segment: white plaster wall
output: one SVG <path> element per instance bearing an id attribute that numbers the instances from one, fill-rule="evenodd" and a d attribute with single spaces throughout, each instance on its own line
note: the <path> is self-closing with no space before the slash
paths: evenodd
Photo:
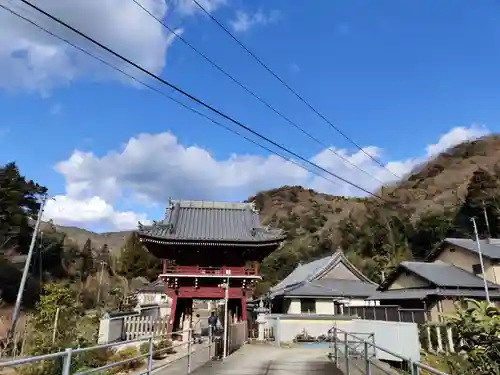
<path id="1" fill-rule="evenodd" d="M 301 306 L 300 299 L 291 299 L 287 313 L 290 314 L 301 314 Z"/>
<path id="2" fill-rule="evenodd" d="M 316 313 L 316 314 L 325 315 L 330 315 L 334 314 L 334 304 L 333 300 L 318 299 L 315 301 Z"/>
<path id="3" fill-rule="evenodd" d="M 373 301 L 371 300 L 369 301 L 361 299 L 343 299 L 345 300 L 340 300 L 337 302 L 343 304 L 346 306 L 376 306 L 380 305 L 380 301 Z"/>
<path id="4" fill-rule="evenodd" d="M 164 293 L 144 292 L 139 292 L 137 295 L 138 303 L 142 305 L 147 304 L 166 304 L 171 302 L 169 297 Z"/>

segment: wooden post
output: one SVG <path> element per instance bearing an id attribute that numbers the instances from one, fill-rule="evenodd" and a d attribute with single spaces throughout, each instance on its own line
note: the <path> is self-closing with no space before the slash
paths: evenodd
<path id="1" fill-rule="evenodd" d="M 437 351 L 439 353 L 444 351 L 443 348 L 443 346 L 441 334 L 441 326 L 437 325 L 434 326 L 436 331 L 437 341 L 438 346 Z"/>
<path id="2" fill-rule="evenodd" d="M 178 300 L 177 296 L 174 292 L 170 294 L 166 294 L 171 297 L 171 304 L 170 315 L 167 329 L 167 333 L 171 333 L 176 330 L 175 329 L 174 327 L 175 323 L 176 312 Z"/>
<path id="3" fill-rule="evenodd" d="M 246 297 L 244 294 L 241 298 L 241 313 L 242 321 L 245 322 L 247 321 L 247 314 L 246 301 Z"/>

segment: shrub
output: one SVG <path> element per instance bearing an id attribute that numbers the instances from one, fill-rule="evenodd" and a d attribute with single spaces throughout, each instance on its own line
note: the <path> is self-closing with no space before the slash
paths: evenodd
<path id="1" fill-rule="evenodd" d="M 500 374 L 500 341 L 498 338 L 500 335 L 500 312 L 499 308 L 486 302 L 480 302 L 473 300 L 467 300 L 469 308 L 462 308 L 458 303 L 456 314 L 445 317 L 448 324 L 456 330 L 458 342 L 461 343 L 459 355 L 470 365 L 469 374 Z M 455 371 L 463 373 L 463 369 L 457 368 Z"/>
<path id="2" fill-rule="evenodd" d="M 110 358 L 109 363 L 113 363 L 118 362 L 136 357 L 140 355 L 140 353 L 138 349 L 134 347 L 130 347 L 124 349 L 117 352 Z M 127 362 L 121 365 L 113 366 L 109 371 L 110 373 L 114 373 L 125 372 L 137 369 L 143 365 L 145 361 L 144 358 L 139 358 Z"/>
<path id="3" fill-rule="evenodd" d="M 90 351 L 84 352 L 78 355 L 77 359 L 77 363 L 84 367 L 92 368 L 96 368 L 104 366 L 109 363 L 112 358 L 113 358 L 115 354 L 115 350 L 111 348 L 104 348 L 102 349 L 98 349 Z"/>
<path id="4" fill-rule="evenodd" d="M 168 339 L 164 339 L 160 341 L 153 344 L 153 359 L 163 359 L 166 355 L 170 354 L 175 353 L 174 349 L 172 347 L 172 341 Z M 144 342 L 146 343 L 141 344 L 140 349 L 139 348 L 141 354 L 147 354 L 149 350 L 149 342 Z"/>

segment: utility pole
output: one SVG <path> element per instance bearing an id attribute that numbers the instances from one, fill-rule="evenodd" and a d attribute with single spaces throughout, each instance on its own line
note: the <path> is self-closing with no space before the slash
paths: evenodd
<path id="1" fill-rule="evenodd" d="M 8 337 L 9 343 L 13 337 L 19 315 L 19 312 L 25 287 L 27 279 L 32 257 L 34 250 L 38 233 L 46 202 L 48 198 L 45 194 L 42 199 L 38 214 L 37 220 L 33 231 L 28 253 L 25 263 L 23 272 L 21 280 L 19 287 L 14 309 L 12 317 L 12 322 Z"/>
<path id="2" fill-rule="evenodd" d="M 485 275 L 485 272 L 483 259 L 481 249 L 478 232 L 476 223 L 475 218 L 471 218 L 473 225 L 476 240 L 477 250 L 478 252 L 481 269 L 484 286 L 485 294 L 488 304 L 491 303 L 489 295 L 489 292 L 487 282 Z"/>
<path id="3" fill-rule="evenodd" d="M 230 270 L 226 270 L 226 274 L 225 293 L 225 300 L 224 321 L 224 337 L 223 358 L 224 360 L 227 356 L 228 343 L 229 335 L 228 329 L 229 325 L 228 322 L 229 318 L 228 314 L 228 310 L 229 292 Z"/>
<path id="4" fill-rule="evenodd" d="M 103 261 L 101 261 L 101 271 L 99 279 L 99 283 L 97 297 L 97 305 L 99 305 L 100 301 L 100 295 L 102 282 L 104 270 L 104 266 L 105 262 Z"/>
<path id="5" fill-rule="evenodd" d="M 491 234 L 490 227 L 489 223 L 488 216 L 484 200 L 482 201 L 483 211 L 483 212 L 487 229 L 488 234 L 488 238 L 491 238 Z"/>

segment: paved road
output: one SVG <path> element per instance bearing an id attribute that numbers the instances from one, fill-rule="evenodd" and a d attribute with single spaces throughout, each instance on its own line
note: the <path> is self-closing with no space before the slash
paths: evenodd
<path id="1" fill-rule="evenodd" d="M 281 348 L 269 345 L 246 345 L 231 355 L 224 361 L 212 361 L 200 366 L 196 366 L 196 358 L 193 363 L 191 375 L 286 375 L 327 375 L 340 375 L 342 374 L 327 357 L 327 351 L 324 349 L 292 348 Z M 157 372 L 158 375 L 178 375 L 185 374 L 186 367 L 179 362 L 180 368 L 173 364 L 164 370 Z"/>

